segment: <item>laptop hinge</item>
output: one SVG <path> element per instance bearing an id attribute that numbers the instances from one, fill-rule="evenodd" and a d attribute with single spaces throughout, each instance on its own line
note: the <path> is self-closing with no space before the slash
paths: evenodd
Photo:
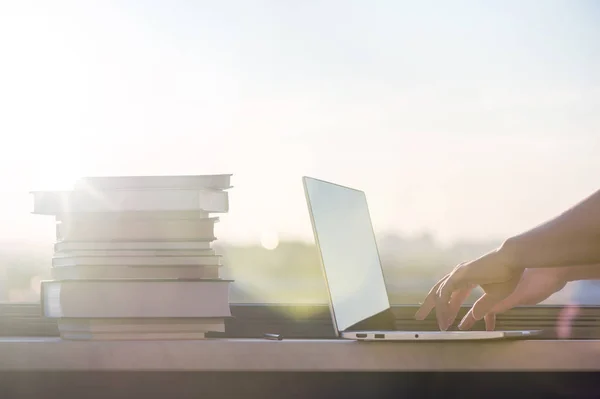
<path id="1" fill-rule="evenodd" d="M 395 330 L 395 317 L 391 308 L 385 310 L 353 325 L 346 329 L 346 331 L 359 331 L 363 330 L 370 331 L 382 330 L 393 331 Z"/>

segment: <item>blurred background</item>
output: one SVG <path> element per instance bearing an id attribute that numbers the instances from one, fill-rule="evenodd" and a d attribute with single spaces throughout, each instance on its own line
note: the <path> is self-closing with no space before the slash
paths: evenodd
<path id="1" fill-rule="evenodd" d="M 232 302 L 326 303 L 325 290 L 302 190 L 301 175 L 308 175 L 366 190 L 393 304 L 414 304 L 422 300 L 433 283 L 456 264 L 494 248 L 507 237 L 546 220 L 598 189 L 600 134 L 600 5 L 594 1 L 396 1 L 392 0 L 258 1 L 43 1 L 0 1 L 0 302 L 39 302 L 39 281 L 49 277 L 54 231 L 53 218 L 33 215 L 29 190 L 67 189 L 79 176 L 234 173 L 230 211 L 217 226 L 220 253 L 225 257 L 226 275 L 236 279 Z M 579 286 L 573 283 L 547 303 L 567 303 Z M 578 300 L 600 304 L 599 291 L 589 284 Z"/>

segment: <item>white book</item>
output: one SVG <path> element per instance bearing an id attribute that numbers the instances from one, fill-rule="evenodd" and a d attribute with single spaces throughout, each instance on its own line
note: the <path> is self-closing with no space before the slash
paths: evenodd
<path id="1" fill-rule="evenodd" d="M 54 253 L 54 258 L 71 257 L 150 257 L 163 257 L 186 256 L 215 256 L 215 249 L 205 249 L 203 250 L 79 250 L 59 251 Z"/>
<path id="2" fill-rule="evenodd" d="M 36 191 L 32 192 L 34 202 L 33 213 L 38 214 L 53 215 L 70 213 L 109 212 L 172 211 L 200 211 L 222 213 L 228 212 L 229 208 L 228 192 L 212 190 L 176 189 L 149 189 L 147 190 L 122 190 L 100 191 Z"/>
<path id="3" fill-rule="evenodd" d="M 127 221 L 136 220 L 165 220 L 194 219 L 192 220 L 206 219 L 210 217 L 210 213 L 205 211 L 198 210 L 194 211 L 136 211 L 114 212 L 87 212 L 72 213 L 56 214 L 56 221 L 65 222 L 81 221 L 92 222 L 111 220 Z"/>
<path id="4" fill-rule="evenodd" d="M 222 318 L 231 316 L 229 301 L 229 280 L 111 280 L 83 280 L 43 281 L 41 287 L 41 303 L 44 316 L 51 318 L 205 318 Z"/>
<path id="5" fill-rule="evenodd" d="M 201 266 L 212 266 L 221 265 L 221 256 L 216 255 L 214 256 L 183 256 L 161 257 L 152 257 L 154 256 L 144 257 L 131 256 L 125 257 L 85 257 L 73 256 L 53 257 L 52 262 L 53 267 L 81 266 L 90 265 L 123 266 Z"/>
<path id="6" fill-rule="evenodd" d="M 99 265 L 79 265 L 75 266 L 52 267 L 50 270 L 53 280 L 78 280 L 101 279 L 218 279 L 220 276 L 220 266 L 125 266 L 119 265 L 115 266 Z"/>
<path id="7" fill-rule="evenodd" d="M 223 190 L 231 187 L 231 178 L 232 174 L 215 174 L 211 175 L 190 175 L 168 176 L 106 176 L 84 177 L 75 182 L 74 190 L 84 190 L 92 187 L 98 189 L 109 190 L 132 189 L 177 189 L 181 188 L 192 189 L 218 189 Z"/>
<path id="8" fill-rule="evenodd" d="M 111 219 L 93 222 L 77 220 L 57 223 L 56 228 L 57 241 L 174 241 L 197 240 L 209 240 L 215 236 L 215 225 L 219 220 L 218 216 L 213 218 L 195 220 L 191 219 L 169 220 L 132 220 L 124 221 Z"/>
<path id="9" fill-rule="evenodd" d="M 205 241 L 113 241 L 97 242 L 93 241 L 71 242 L 59 242 L 54 245 L 55 252 L 102 250 L 110 251 L 121 250 L 149 250 L 153 251 L 172 250 L 207 250 L 211 249 L 211 245 L 215 238 Z"/>

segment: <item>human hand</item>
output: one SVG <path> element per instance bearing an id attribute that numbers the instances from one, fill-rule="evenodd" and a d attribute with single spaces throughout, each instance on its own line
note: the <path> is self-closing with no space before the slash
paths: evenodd
<path id="1" fill-rule="evenodd" d="M 479 320 L 489 313 L 492 308 L 505 299 L 515 290 L 525 270 L 512 267 L 511 260 L 501 248 L 472 261 L 459 264 L 454 270 L 442 278 L 430 291 L 424 302 L 415 315 L 416 319 L 423 320 L 435 306 L 437 320 L 440 330 L 446 330 L 454 321 L 462 304 L 470 294 L 473 288 L 478 285 L 483 289 L 484 293 L 474 304 L 470 311 L 474 320 Z"/>
<path id="2" fill-rule="evenodd" d="M 495 327 L 496 314 L 504 312 L 514 307 L 522 305 L 535 305 L 543 301 L 555 293 L 563 289 L 568 281 L 566 268 L 558 267 L 560 268 L 540 268 L 526 269 L 523 274 L 515 290 L 507 297 L 496 305 L 484 316 L 486 329 L 491 332 Z M 476 320 L 471 309 L 462 320 L 458 327 L 461 330 L 468 330 L 475 324 Z"/>

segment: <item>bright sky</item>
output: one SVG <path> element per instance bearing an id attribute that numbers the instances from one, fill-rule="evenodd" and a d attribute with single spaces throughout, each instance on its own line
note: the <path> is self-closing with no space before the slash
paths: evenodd
<path id="1" fill-rule="evenodd" d="M 223 216 L 218 238 L 230 240 L 258 240 L 263 233 L 312 239 L 300 178 L 305 174 L 360 188 L 367 192 L 376 229 L 408 233 L 430 230 L 442 240 L 503 237 L 537 224 L 597 189 L 600 175 L 600 5 L 594 1 L 313 1 L 46 1 L 1 1 L 0 15 L 0 240 L 52 241 L 52 218 L 31 215 L 30 189 L 63 189 L 81 175 L 234 173 L 230 215 Z"/>

